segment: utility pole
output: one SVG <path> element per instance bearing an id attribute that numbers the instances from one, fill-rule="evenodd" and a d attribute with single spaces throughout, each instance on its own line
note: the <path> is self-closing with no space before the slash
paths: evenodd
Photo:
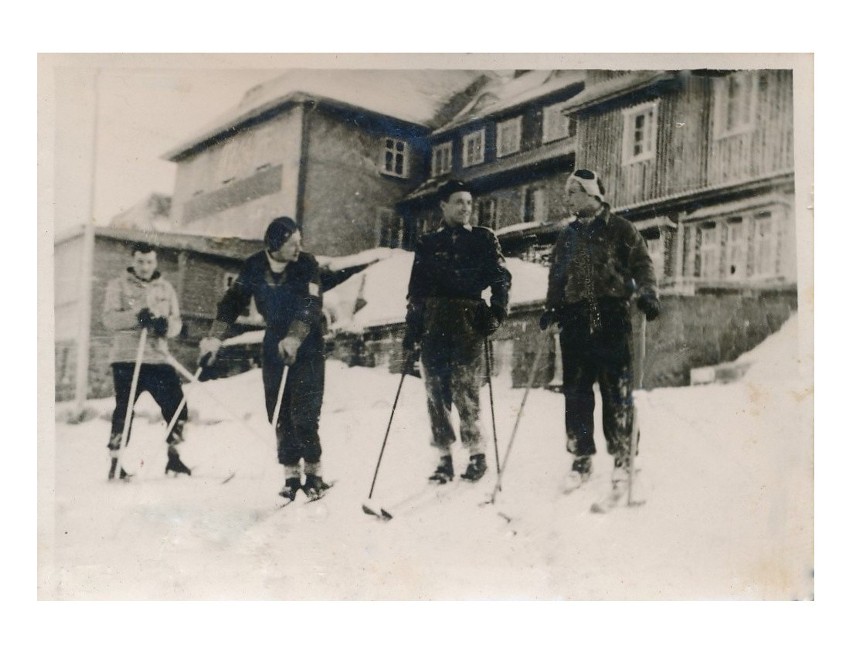
<path id="1" fill-rule="evenodd" d="M 88 393 L 89 363 L 91 339 L 93 258 L 94 254 L 94 218 L 96 190 L 99 114 L 99 81 L 100 69 L 96 68 L 93 79 L 93 115 L 90 166 L 90 188 L 86 219 L 82 233 L 82 247 L 78 297 L 78 328 L 75 375 L 75 413 L 82 418 Z"/>

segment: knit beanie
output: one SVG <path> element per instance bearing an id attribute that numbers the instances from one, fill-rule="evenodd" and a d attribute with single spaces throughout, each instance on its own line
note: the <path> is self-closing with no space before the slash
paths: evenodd
<path id="1" fill-rule="evenodd" d="M 268 226 L 264 236 L 264 245 L 268 251 L 274 252 L 280 249 L 283 244 L 287 242 L 293 233 L 300 230 L 299 225 L 292 219 L 285 216 L 274 219 Z"/>

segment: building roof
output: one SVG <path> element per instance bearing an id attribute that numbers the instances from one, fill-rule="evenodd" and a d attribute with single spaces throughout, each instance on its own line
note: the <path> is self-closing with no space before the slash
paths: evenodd
<path id="1" fill-rule="evenodd" d="M 183 250 L 241 260 L 263 248 L 263 242 L 259 240 L 252 240 L 230 237 L 214 237 L 185 234 L 154 232 L 145 230 L 95 226 L 94 231 L 95 237 L 130 242 L 147 242 L 158 248 Z M 82 235 L 86 226 L 80 225 L 56 237 L 54 246 Z"/>
<path id="2" fill-rule="evenodd" d="M 291 103 L 311 100 L 362 109 L 427 128 L 437 127 L 442 109 L 453 99 L 485 75 L 483 71 L 453 70 L 386 70 L 294 69 L 249 90 L 239 104 L 196 135 L 164 154 L 163 158 L 174 161 L 204 143 L 218 138 L 265 113 L 282 108 Z"/>
<path id="3" fill-rule="evenodd" d="M 675 77 L 674 73 L 666 71 L 644 70 L 640 71 L 633 71 L 609 79 L 603 82 L 588 86 L 582 91 L 568 101 L 563 109 L 565 113 L 578 111 L 595 104 L 614 99 L 657 83 L 663 81 L 667 81 Z"/>
<path id="4" fill-rule="evenodd" d="M 579 88 L 585 82 L 586 72 L 581 70 L 532 70 L 512 78 L 501 76 L 494 76 L 465 107 L 451 120 L 434 131 L 433 134 L 441 134 L 473 121 L 507 111 L 531 101 L 575 86 Z"/>
<path id="5" fill-rule="evenodd" d="M 544 161 L 552 161 L 567 160 L 571 155 L 575 154 L 577 141 L 574 137 L 561 139 L 534 149 L 509 156 L 485 163 L 474 165 L 456 172 L 452 176 L 457 179 L 473 182 L 497 175 L 516 171 L 526 168 L 532 168 Z M 438 178 L 428 178 L 404 197 L 403 202 L 429 197 L 434 194 L 448 178 L 443 176 Z"/>

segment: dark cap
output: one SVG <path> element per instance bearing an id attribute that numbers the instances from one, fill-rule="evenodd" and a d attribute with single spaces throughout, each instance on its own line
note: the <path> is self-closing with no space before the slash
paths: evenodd
<path id="1" fill-rule="evenodd" d="M 438 190 L 438 199 L 443 202 L 446 202 L 452 194 L 459 192 L 465 192 L 472 193 L 471 188 L 463 181 L 453 179 L 444 183 Z"/>
<path id="2" fill-rule="evenodd" d="M 267 250 L 274 252 L 281 248 L 282 245 L 288 241 L 292 234 L 300 230 L 299 226 L 293 219 L 283 216 L 274 219 L 267 228 L 264 237 L 264 244 Z"/>

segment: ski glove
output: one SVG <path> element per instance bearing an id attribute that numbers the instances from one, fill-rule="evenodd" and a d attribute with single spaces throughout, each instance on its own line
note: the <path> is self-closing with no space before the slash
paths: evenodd
<path id="1" fill-rule="evenodd" d="M 550 326 L 558 323 L 558 319 L 557 315 L 555 311 L 550 309 L 543 312 L 539 320 L 539 326 L 541 331 L 547 331 Z"/>
<path id="2" fill-rule="evenodd" d="M 213 364 L 222 345 L 222 341 L 220 339 L 212 337 L 204 337 L 199 344 L 199 364 L 206 367 Z"/>
<path id="3" fill-rule="evenodd" d="M 285 365 L 291 365 L 295 362 L 298 350 L 302 342 L 297 338 L 293 336 L 287 336 L 279 342 L 278 349 L 282 359 Z"/>
<path id="4" fill-rule="evenodd" d="M 659 300 L 653 293 L 648 293 L 639 296 L 637 300 L 637 306 L 645 315 L 648 321 L 653 321 L 659 316 L 661 309 L 661 305 Z"/>
<path id="5" fill-rule="evenodd" d="M 155 317 L 150 320 L 148 328 L 153 335 L 161 337 L 166 337 L 168 330 L 168 319 L 165 317 Z"/>
<path id="6" fill-rule="evenodd" d="M 152 312 L 147 306 L 141 310 L 137 313 L 137 318 L 139 325 L 143 328 L 149 328 L 154 317 Z"/>
<path id="7" fill-rule="evenodd" d="M 490 306 L 483 301 L 477 307 L 475 313 L 473 326 L 479 333 L 486 337 L 492 335 L 501 325 L 506 316 L 506 311 L 502 307 L 494 305 Z"/>
<path id="8" fill-rule="evenodd" d="M 405 333 L 402 341 L 402 345 L 404 352 L 411 353 L 418 349 L 418 344 L 419 340 L 414 329 L 408 326 Z"/>

